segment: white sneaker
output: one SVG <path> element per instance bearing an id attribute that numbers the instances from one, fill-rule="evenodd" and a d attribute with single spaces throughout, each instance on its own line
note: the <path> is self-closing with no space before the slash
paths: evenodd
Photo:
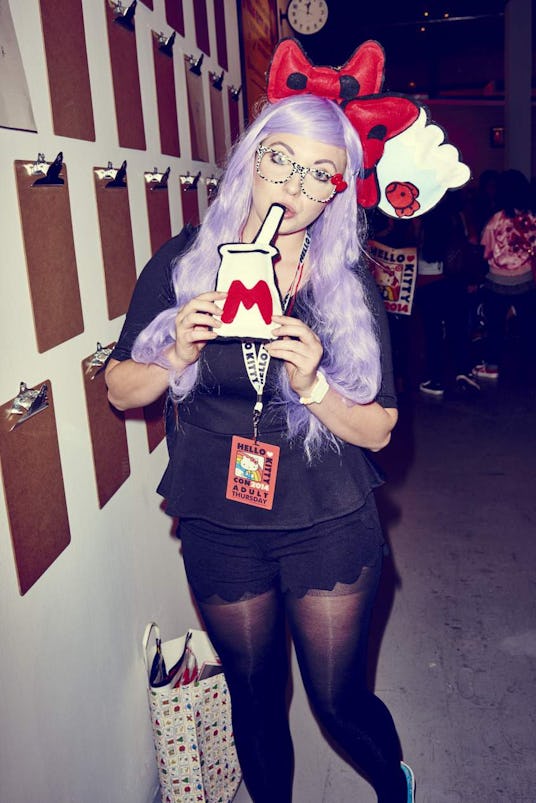
<path id="1" fill-rule="evenodd" d="M 475 366 L 472 370 L 472 374 L 476 377 L 482 379 L 486 379 L 497 380 L 499 376 L 499 372 L 497 366 L 491 366 L 485 363 L 482 363 Z"/>

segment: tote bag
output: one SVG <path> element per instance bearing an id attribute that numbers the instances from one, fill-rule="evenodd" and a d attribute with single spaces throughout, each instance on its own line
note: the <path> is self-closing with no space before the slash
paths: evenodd
<path id="1" fill-rule="evenodd" d="M 161 642 L 159 627 L 153 622 L 147 625 L 143 638 L 143 649 L 148 679 L 148 696 L 162 799 L 162 803 L 231 803 L 241 782 L 241 774 L 233 738 L 230 696 L 220 662 L 205 632 L 198 630 L 189 630 L 185 636 L 169 641 Z"/>

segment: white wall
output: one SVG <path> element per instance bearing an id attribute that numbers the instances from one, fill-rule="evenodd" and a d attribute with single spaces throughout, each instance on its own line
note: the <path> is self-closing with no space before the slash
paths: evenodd
<path id="1" fill-rule="evenodd" d="M 0 683 L 0 802 L 5 803 L 148 803 L 154 799 L 157 783 L 140 642 L 146 621 L 156 619 L 169 637 L 176 636 L 197 620 L 188 593 L 177 542 L 171 535 L 171 520 L 163 513 L 154 490 L 167 461 L 163 443 L 149 456 L 144 422 L 131 419 L 126 423 L 132 474 L 103 509 L 99 510 L 80 365 L 82 359 L 94 351 L 97 340 L 107 344 L 118 337 L 122 318 L 108 321 L 92 168 L 112 162 L 116 167 L 128 159 L 128 184 L 137 272 L 150 256 L 143 172 L 171 165 L 170 200 L 173 234 L 181 229 L 178 176 L 189 170 L 207 177 L 217 172 L 215 165 L 190 161 L 182 53 L 200 55 L 195 42 L 193 0 L 184 0 L 186 37 L 177 36 L 174 48 L 182 157 L 178 159 L 160 155 L 152 52 L 151 29 L 171 33 L 165 19 L 164 0 L 154 0 L 154 12 L 139 2 L 135 18 L 142 97 L 148 147 L 147 152 L 118 148 L 105 17 L 105 0 L 83 0 L 84 17 L 96 132 L 95 143 L 54 136 L 38 0 L 11 0 L 10 6 L 27 75 L 38 134 L 0 128 L 1 215 L 0 323 L 1 341 L 0 405 L 14 397 L 22 379 L 30 386 L 49 378 L 52 384 L 72 543 L 24 596 L 20 596 L 5 504 L 0 494 Z M 13 167 L 15 159 L 35 160 L 39 151 L 51 162 L 61 149 L 67 168 L 85 331 L 80 335 L 44 353 L 37 353 Z M 227 85 L 241 86 L 235 2 L 226 4 L 229 69 L 223 85 L 227 131 Z M 212 0 L 208 0 L 212 58 L 206 57 L 202 68 L 209 121 L 208 70 L 218 71 Z M 211 131 L 208 146 L 213 160 Z M 204 208 L 204 188 L 199 191 Z"/>

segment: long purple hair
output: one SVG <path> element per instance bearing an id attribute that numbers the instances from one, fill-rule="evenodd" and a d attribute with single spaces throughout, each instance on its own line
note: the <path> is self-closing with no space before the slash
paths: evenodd
<path id="1" fill-rule="evenodd" d="M 311 227 L 310 268 L 309 280 L 298 295 L 297 308 L 310 327 L 319 335 L 324 349 L 321 366 L 331 385 L 352 403 L 368 403 L 376 397 L 381 380 L 380 356 L 375 324 L 369 309 L 363 286 L 355 269 L 361 258 L 366 231 L 366 219 L 356 200 L 356 181 L 362 166 L 362 148 L 357 134 L 342 111 L 334 102 L 311 95 L 301 95 L 266 105 L 232 149 L 216 198 L 208 209 L 200 232 L 190 248 L 175 261 L 172 274 L 177 303 L 158 315 L 139 335 L 133 347 L 132 358 L 139 362 L 165 364 L 161 354 L 174 340 L 176 311 L 193 297 L 214 288 L 219 265 L 218 244 L 239 240 L 250 211 L 256 147 L 270 134 L 289 133 L 344 148 L 347 154 L 347 163 L 344 177 L 349 189 L 334 197 Z M 310 460 L 328 446 L 339 449 L 339 441 L 298 399 L 289 383 L 282 363 L 278 371 L 276 403 L 285 405 L 289 438 L 301 437 L 307 455 Z M 196 385 L 199 367 L 196 362 L 179 375 L 170 374 L 170 387 L 178 400 L 183 400 Z"/>

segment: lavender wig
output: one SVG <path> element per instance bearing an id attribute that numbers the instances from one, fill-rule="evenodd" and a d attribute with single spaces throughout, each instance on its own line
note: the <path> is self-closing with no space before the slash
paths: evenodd
<path id="1" fill-rule="evenodd" d="M 189 250 L 177 259 L 173 269 L 173 281 L 177 301 L 175 306 L 159 314 L 138 336 L 132 352 L 133 359 L 139 362 L 164 364 L 162 353 L 174 341 L 176 311 L 193 297 L 214 288 L 219 265 L 218 244 L 239 240 L 250 211 L 256 148 L 269 134 L 290 133 L 344 148 L 347 154 L 347 163 L 344 177 L 349 189 L 334 197 L 311 227 L 310 268 L 309 280 L 298 295 L 297 306 L 300 315 L 319 336 L 324 348 L 321 366 L 331 385 L 352 403 L 368 403 L 376 397 L 381 379 L 379 347 L 375 326 L 361 282 L 355 270 L 362 254 L 366 228 L 364 213 L 356 203 L 356 181 L 362 166 L 362 150 L 358 135 L 340 108 L 331 101 L 310 95 L 301 95 L 266 105 L 232 149 L 216 198 L 207 211 L 200 233 Z M 339 447 L 338 439 L 303 405 L 289 385 L 286 372 L 282 363 L 278 373 L 276 401 L 286 407 L 289 438 L 301 437 L 306 454 L 310 459 L 319 454 L 326 446 Z M 183 400 L 197 383 L 198 367 L 196 363 L 179 375 L 170 374 L 170 387 L 178 400 Z"/>

